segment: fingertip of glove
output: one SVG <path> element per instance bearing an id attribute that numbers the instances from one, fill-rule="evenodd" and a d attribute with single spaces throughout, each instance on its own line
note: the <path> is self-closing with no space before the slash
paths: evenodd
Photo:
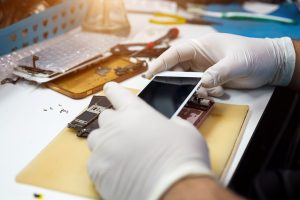
<path id="1" fill-rule="evenodd" d="M 225 94 L 224 89 L 220 86 L 216 86 L 218 87 L 208 88 L 207 90 L 207 94 L 208 92 L 209 96 L 217 97 L 221 97 Z"/>
<path id="2" fill-rule="evenodd" d="M 106 95 L 106 97 L 110 100 L 113 105 L 115 101 L 119 99 L 118 97 L 125 93 L 126 95 L 128 91 L 128 90 L 120 85 L 119 83 L 113 82 L 109 82 L 104 85 L 103 90 Z"/>
<path id="3" fill-rule="evenodd" d="M 202 76 L 202 81 L 201 86 L 208 88 L 215 87 L 214 80 L 213 82 L 213 77 L 209 74 L 208 73 L 204 73 L 203 78 Z"/>
<path id="4" fill-rule="evenodd" d="M 185 120 L 178 116 L 175 116 L 171 118 L 171 121 L 175 122 L 177 124 L 186 126 L 186 125 L 190 126 L 190 122 L 189 122 L 186 120 Z"/>
<path id="5" fill-rule="evenodd" d="M 88 137 L 87 140 L 88 145 L 91 151 L 93 151 L 95 145 L 96 139 L 97 138 L 95 138 L 97 133 L 96 132 L 98 131 L 95 130 L 91 132 Z"/>
<path id="6" fill-rule="evenodd" d="M 153 77 L 152 73 L 146 73 L 142 75 L 142 78 L 151 79 Z"/>
<path id="7" fill-rule="evenodd" d="M 208 96 L 207 89 L 203 87 L 201 87 L 197 89 L 196 93 L 199 98 L 207 98 Z"/>
<path id="8" fill-rule="evenodd" d="M 115 87 L 119 84 L 117 83 L 112 81 L 107 83 L 103 86 L 103 89 L 106 93 L 110 88 Z"/>
<path id="9" fill-rule="evenodd" d="M 150 62 L 148 66 L 148 70 L 147 70 L 144 75 L 146 76 L 144 78 L 150 79 L 156 74 L 161 72 L 165 70 L 166 67 L 164 65 L 163 59 L 160 57 L 154 60 L 155 61 Z"/>

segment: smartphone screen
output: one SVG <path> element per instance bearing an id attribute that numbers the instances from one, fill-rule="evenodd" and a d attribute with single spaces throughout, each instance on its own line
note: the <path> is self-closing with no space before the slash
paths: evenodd
<path id="1" fill-rule="evenodd" d="M 158 111 L 170 119 L 178 109 L 197 85 L 201 79 L 200 77 L 174 77 L 160 76 L 156 76 L 142 91 L 139 95 L 141 98 Z"/>

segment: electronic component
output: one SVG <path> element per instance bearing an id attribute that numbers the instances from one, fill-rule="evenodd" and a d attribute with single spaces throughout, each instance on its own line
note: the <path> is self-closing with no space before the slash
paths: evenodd
<path id="1" fill-rule="evenodd" d="M 202 110 L 206 111 L 209 110 L 214 103 L 213 101 L 209 99 L 201 98 L 197 97 L 196 93 L 195 96 L 194 94 L 188 102 L 187 101 L 186 107 L 189 107 Z"/>
<path id="2" fill-rule="evenodd" d="M 17 77 L 13 77 L 11 78 L 6 78 L 1 81 L 0 84 L 3 85 L 8 83 L 15 84 L 20 80 L 23 78 Z"/>
<path id="3" fill-rule="evenodd" d="M 208 115 L 214 104 L 214 101 L 209 99 L 201 98 L 200 98 L 195 95 L 194 94 L 191 98 L 183 108 L 178 115 L 179 116 L 184 119 L 185 119 L 193 124 L 194 126 L 199 127 L 206 118 Z"/>
<path id="4" fill-rule="evenodd" d="M 71 128 L 76 130 L 77 132 L 77 136 L 82 137 L 87 137 L 88 134 L 93 130 L 99 127 L 98 125 L 98 121 L 97 120 L 100 113 L 107 109 L 112 107 L 110 103 L 106 97 L 102 96 L 94 96 L 91 101 L 90 105 L 88 107 L 83 113 L 76 117 L 73 121 L 68 124 L 68 128 Z"/>
<path id="5" fill-rule="evenodd" d="M 98 118 L 96 119 L 89 124 L 84 128 L 77 132 L 77 136 L 80 137 L 86 137 L 94 130 L 99 128 L 98 119 Z"/>
<path id="6" fill-rule="evenodd" d="M 103 66 L 101 66 L 97 68 L 96 71 L 97 74 L 103 77 L 104 77 L 112 70 L 110 68 Z"/>
<path id="7" fill-rule="evenodd" d="M 131 73 L 139 68 L 140 68 L 140 63 L 136 62 L 134 62 L 124 67 L 118 67 L 114 69 L 116 75 L 119 76 L 125 75 L 129 73 Z M 142 62 L 142 66 L 147 67 L 147 63 L 143 61 L 140 62 Z"/>

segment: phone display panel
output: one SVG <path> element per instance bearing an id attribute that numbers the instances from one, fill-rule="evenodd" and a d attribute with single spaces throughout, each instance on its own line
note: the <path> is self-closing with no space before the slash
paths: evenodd
<path id="1" fill-rule="evenodd" d="M 158 111 L 170 119 L 174 115 L 195 89 L 199 83 L 201 79 L 200 77 L 182 77 L 178 76 L 174 77 L 170 76 L 156 76 L 145 88 L 139 95 L 141 98 Z"/>

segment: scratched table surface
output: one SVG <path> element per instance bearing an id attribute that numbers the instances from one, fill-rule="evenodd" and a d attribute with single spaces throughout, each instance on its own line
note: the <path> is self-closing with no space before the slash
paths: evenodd
<path id="1" fill-rule="evenodd" d="M 21 200 L 30 200 L 34 199 L 33 193 L 38 193 L 43 194 L 44 199 L 54 200 L 65 199 L 86 199 L 81 197 L 71 195 L 38 187 L 16 183 L 15 178 L 18 173 L 53 139 L 64 127 L 86 107 L 91 99 L 91 96 L 81 100 L 74 100 L 51 90 L 25 81 L 21 81 L 15 85 L 9 84 L 0 86 L 0 130 L 1 134 L 0 145 L 0 156 L 1 160 L 0 169 L 0 199 Z M 257 90 L 226 90 L 228 98 L 218 101 L 228 103 L 249 105 L 250 109 L 248 122 L 245 128 L 244 134 L 235 156 L 223 181 L 226 185 L 232 176 L 258 122 L 273 92 L 273 87 L 265 87 Z M 163 30 L 166 30 L 171 27 L 154 25 L 147 23 L 151 15 L 135 14 L 130 14 L 130 19 L 132 26 L 130 38 L 137 35 L 140 41 L 146 38 L 144 34 L 138 34 L 142 31 L 146 32 L 148 37 Z M 214 31 L 211 27 L 207 26 L 183 25 L 178 26 L 181 33 L 180 38 L 173 42 L 176 43 L 189 38 L 196 38 L 200 36 Z M 145 79 L 137 76 L 122 83 L 126 87 L 141 89 L 149 82 Z M 67 111 L 60 112 L 63 109 Z"/>

